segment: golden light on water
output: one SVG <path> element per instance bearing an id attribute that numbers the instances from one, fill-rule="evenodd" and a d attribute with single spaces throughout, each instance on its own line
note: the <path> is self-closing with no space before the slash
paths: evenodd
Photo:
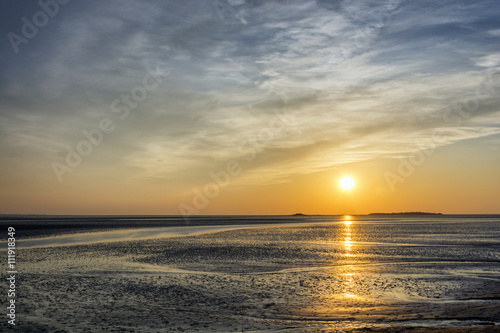
<path id="1" fill-rule="evenodd" d="M 344 221 L 345 226 L 344 235 L 345 233 L 344 244 L 345 252 L 345 256 L 352 256 L 351 252 L 351 248 L 353 244 L 352 240 L 351 239 L 351 223 L 353 223 L 349 220 L 345 220 L 347 221 Z"/>
<path id="2" fill-rule="evenodd" d="M 355 279 L 354 273 L 349 272 L 344 274 L 343 289 L 344 289 L 343 296 L 349 298 L 355 298 L 357 297 L 355 293 L 354 293 L 356 286 L 355 288 L 355 284 L 354 277 Z"/>
<path id="3" fill-rule="evenodd" d="M 344 275 L 344 291 L 343 296 L 347 298 L 356 298 L 356 295 L 354 293 L 355 288 L 354 277 L 354 273 L 351 272 L 351 266 L 348 266 L 347 271 Z M 346 219 L 344 222 L 345 227 L 344 228 L 344 245 L 345 257 L 353 257 L 354 255 L 352 252 L 353 241 L 352 240 L 352 232 L 351 227 L 352 221 Z"/>

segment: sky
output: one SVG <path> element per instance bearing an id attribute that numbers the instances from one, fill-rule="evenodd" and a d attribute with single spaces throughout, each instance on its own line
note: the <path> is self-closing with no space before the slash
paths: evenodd
<path id="1" fill-rule="evenodd" d="M 364 214 L 372 212 L 424 211 L 465 214 L 500 213 L 500 5 L 499 1 L 422 1 L 400 0 L 362 1 L 334 0 L 279 0 L 120 1 L 74 0 L 1 1 L 0 94 L 0 214 L 136 214 L 201 215 L 224 214 Z M 357 185 L 348 192 L 337 186 L 342 176 L 351 176 Z"/>

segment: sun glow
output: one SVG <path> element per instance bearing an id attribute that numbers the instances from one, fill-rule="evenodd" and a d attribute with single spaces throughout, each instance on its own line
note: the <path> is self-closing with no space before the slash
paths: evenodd
<path id="1" fill-rule="evenodd" d="M 340 179 L 340 187 L 344 190 L 351 190 L 355 185 L 354 179 L 350 177 L 346 176 L 344 176 L 344 177 Z"/>

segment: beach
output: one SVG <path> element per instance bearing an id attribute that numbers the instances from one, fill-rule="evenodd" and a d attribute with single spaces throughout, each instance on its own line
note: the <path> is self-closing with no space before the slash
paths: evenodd
<path id="1" fill-rule="evenodd" d="M 66 234 L 34 239 L 35 243 L 24 242 L 17 250 L 17 324 L 9 329 L 27 332 L 97 332 L 101 331 L 144 332 L 236 332 L 248 331 L 333 332 L 499 332 L 500 322 L 500 222 L 498 218 L 438 218 L 332 217 L 285 224 L 179 227 L 163 234 L 154 229 L 130 229 L 79 234 L 77 240 Z M 0 325 L 5 329 L 8 325 L 5 319 Z M 8 286 L 2 278 L 2 289 Z"/>
<path id="2" fill-rule="evenodd" d="M 0 91 L 0 247 L 0 332 L 100 333 L 105 332 L 155 333 L 160 332 L 421 332 L 469 333 L 500 331 L 500 0 L 467 1 L 357 0 L 113 0 L 37 0 L 27 1 L 3 0 L 1 4 Z"/>

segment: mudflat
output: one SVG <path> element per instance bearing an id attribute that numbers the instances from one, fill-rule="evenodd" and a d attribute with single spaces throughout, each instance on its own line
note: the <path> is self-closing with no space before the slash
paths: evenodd
<path id="1" fill-rule="evenodd" d="M 159 237 L 93 242 L 82 242 L 81 238 L 73 244 L 37 246 L 18 249 L 17 331 L 72 331 L 175 332 L 245 331 L 336 332 L 498 332 L 500 320 L 500 278 L 498 260 L 498 244 L 494 240 L 499 229 L 498 223 L 439 226 L 430 237 L 407 230 L 418 226 L 406 224 L 391 225 L 351 221 L 347 223 L 334 221 L 329 223 L 222 228 L 180 236 L 173 233 Z M 464 241 L 454 240 L 450 229 L 481 229 L 487 226 L 492 235 Z M 449 236 L 441 237 L 446 228 Z"/>

